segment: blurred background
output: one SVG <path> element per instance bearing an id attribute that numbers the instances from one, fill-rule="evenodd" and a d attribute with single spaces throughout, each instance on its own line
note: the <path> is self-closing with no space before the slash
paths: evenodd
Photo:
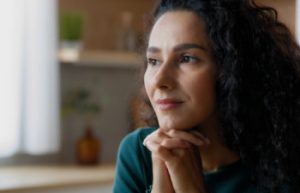
<path id="1" fill-rule="evenodd" d="M 86 176 L 72 181 L 68 181 L 64 184 L 89 184 L 90 190 L 77 188 L 77 192 L 94 192 L 99 190 L 101 182 L 105 182 L 105 187 L 102 192 L 111 191 L 115 162 L 118 146 L 122 138 L 129 132 L 145 125 L 139 118 L 139 108 L 140 100 L 138 96 L 141 83 L 139 77 L 140 68 L 144 62 L 141 55 L 143 42 L 147 32 L 149 16 L 155 2 L 154 0 L 37 0 L 11 0 L 2 2 L 0 9 L 1 28 L 0 33 L 0 47 L 2 60 L 0 74 L 0 118 L 1 122 L 0 149 L 0 191 L 11 191 L 20 192 L 25 185 L 17 181 L 22 176 L 35 171 L 45 174 L 46 171 L 57 171 L 57 173 L 47 173 L 55 179 L 57 175 L 65 175 L 66 179 L 70 179 L 73 173 L 80 171 L 77 176 Z M 280 20 L 284 22 L 295 36 L 298 32 L 297 27 L 297 11 L 298 3 L 294 0 L 257 0 L 259 4 L 270 5 L 278 10 Z M 40 186 L 33 183 L 40 176 L 34 172 L 28 186 L 32 188 L 47 186 L 49 188 L 49 183 L 46 179 Z M 55 190 L 55 192 L 76 192 L 71 190 Z M 45 170 L 44 166 L 54 166 L 49 170 Z M 73 168 L 62 174 L 60 173 L 69 167 Z M 100 176 L 103 171 L 107 178 Z M 43 189 L 34 190 L 42 193 Z M 31 188 L 28 192 L 35 192 Z M 51 187 L 56 186 L 54 181 Z"/>

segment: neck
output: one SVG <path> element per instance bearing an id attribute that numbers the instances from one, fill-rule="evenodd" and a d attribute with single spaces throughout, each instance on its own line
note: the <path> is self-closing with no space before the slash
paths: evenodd
<path id="1" fill-rule="evenodd" d="M 201 132 L 209 139 L 211 143 L 206 147 L 200 148 L 199 150 L 202 162 L 203 171 L 205 172 L 209 172 L 216 171 L 220 168 L 224 166 L 228 165 L 237 161 L 240 159 L 239 156 L 225 145 L 224 140 L 219 131 L 219 128 L 215 121 L 213 121 L 210 125 L 205 127 L 201 128 Z"/>

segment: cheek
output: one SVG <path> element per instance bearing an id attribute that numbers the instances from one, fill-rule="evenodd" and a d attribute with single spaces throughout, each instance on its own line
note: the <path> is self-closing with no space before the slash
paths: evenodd
<path id="1" fill-rule="evenodd" d="M 189 93 L 192 93 L 191 98 L 194 106 L 198 112 L 197 113 L 202 116 L 204 116 L 210 114 L 215 110 L 216 106 L 216 98 L 215 83 L 215 79 L 211 76 L 200 76 L 200 78 L 195 79 L 192 84 L 188 84 L 191 86 L 187 89 L 189 89 Z"/>
<path id="2" fill-rule="evenodd" d="M 199 110 L 201 110 L 203 114 L 209 113 L 215 110 L 216 103 L 215 99 L 216 101 L 215 93 L 214 89 L 210 87 L 208 89 L 205 85 L 206 88 L 201 88 L 202 90 L 199 89 L 200 92 L 196 95 L 197 99 L 196 103 L 198 104 L 196 106 L 200 107 Z M 201 92 L 202 91 L 204 92 Z"/>
<path id="3" fill-rule="evenodd" d="M 149 74 L 148 72 L 147 74 L 147 70 L 144 75 L 144 85 L 146 93 L 149 99 L 151 100 L 151 91 L 152 89 L 151 84 L 151 80 Z"/>

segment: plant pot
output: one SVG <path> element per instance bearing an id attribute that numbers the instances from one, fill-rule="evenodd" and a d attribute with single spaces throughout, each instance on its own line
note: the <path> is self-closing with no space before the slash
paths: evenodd
<path id="1" fill-rule="evenodd" d="M 80 55 L 82 48 L 82 41 L 75 41 L 77 40 L 72 41 L 64 40 L 65 41 L 61 41 L 60 46 L 59 57 L 62 62 L 75 62 L 79 61 L 80 57 Z"/>

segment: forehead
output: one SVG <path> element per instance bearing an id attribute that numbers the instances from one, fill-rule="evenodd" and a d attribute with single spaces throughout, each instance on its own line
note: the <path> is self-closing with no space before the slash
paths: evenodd
<path id="1" fill-rule="evenodd" d="M 172 46 L 173 45 L 183 43 L 199 43 L 205 46 L 208 46 L 208 40 L 203 19 L 194 13 L 189 11 L 169 11 L 159 17 L 159 18 L 154 25 L 150 34 L 149 41 L 149 46 L 153 46 L 160 47 L 166 45 Z"/>

